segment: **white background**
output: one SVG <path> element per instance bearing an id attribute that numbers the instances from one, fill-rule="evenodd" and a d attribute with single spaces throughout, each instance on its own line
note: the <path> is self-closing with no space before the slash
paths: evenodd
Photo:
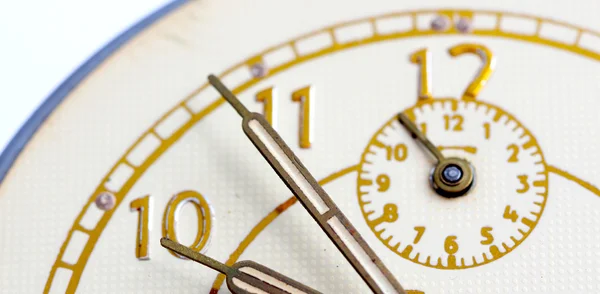
<path id="1" fill-rule="evenodd" d="M 2 36 L 0 53 L 0 150 L 2 150 L 21 126 L 44 99 L 82 63 L 120 33 L 153 11 L 170 2 L 169 0 L 115 0 L 93 1 L 59 0 L 45 0 L 23 1 L 8 0 L 0 7 L 0 36 Z"/>

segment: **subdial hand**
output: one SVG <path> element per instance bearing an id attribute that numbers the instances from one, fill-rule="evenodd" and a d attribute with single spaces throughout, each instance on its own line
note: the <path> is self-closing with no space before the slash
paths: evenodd
<path id="1" fill-rule="evenodd" d="M 253 261 L 241 261 L 229 266 L 224 264 L 205 255 L 199 253 L 185 246 L 167 238 L 161 238 L 161 244 L 162 246 L 179 254 L 213 269 L 226 275 L 227 284 L 230 291 L 235 294 L 267 293 L 272 294 L 319 294 L 321 293 L 311 288 Z"/>
<path id="2" fill-rule="evenodd" d="M 473 166 L 465 160 L 460 158 L 446 158 L 441 152 L 419 129 L 403 112 L 397 115 L 398 122 L 406 128 L 412 137 L 422 143 L 426 148 L 437 160 L 437 162 L 431 174 L 431 180 L 432 188 L 440 195 L 445 197 L 452 198 L 464 195 L 472 188 L 475 181 L 475 174 Z"/>
<path id="3" fill-rule="evenodd" d="M 399 113 L 397 116 L 399 123 L 402 125 L 411 133 L 412 137 L 422 143 L 437 160 L 438 162 L 442 162 L 445 158 L 443 154 L 440 151 L 419 129 L 404 113 Z"/>
<path id="4" fill-rule="evenodd" d="M 287 186 L 355 269 L 374 293 L 406 293 L 375 253 L 368 245 L 350 222 L 287 145 L 261 114 L 250 112 L 229 89 L 225 87 L 217 77 L 209 75 L 209 81 L 243 118 L 242 127 L 247 136 Z"/>

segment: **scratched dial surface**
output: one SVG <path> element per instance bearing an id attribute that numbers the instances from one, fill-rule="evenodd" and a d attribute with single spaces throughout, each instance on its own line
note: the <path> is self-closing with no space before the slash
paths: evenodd
<path id="1" fill-rule="evenodd" d="M 0 285 L 9 292 L 158 293 L 228 293 L 219 273 L 169 253 L 158 241 L 164 235 L 226 264 L 250 259 L 325 293 L 367 293 L 367 287 L 243 134 L 240 116 L 205 82 L 209 73 L 217 74 L 251 111 L 262 113 L 287 142 L 405 289 L 430 293 L 600 293 L 600 148 L 598 123 L 600 60 L 600 23 L 595 2 L 506 1 L 491 3 L 466 0 L 359 3 L 344 1 L 203 1 L 182 2 L 122 45 L 66 93 L 64 99 L 25 146 L 0 185 Z M 428 179 L 435 160 L 392 118 L 404 110 L 445 155 L 469 160 L 476 172 L 476 186 L 463 196 L 447 200 L 433 191 Z M 381 220 L 388 210 L 398 215 L 393 223 Z"/>

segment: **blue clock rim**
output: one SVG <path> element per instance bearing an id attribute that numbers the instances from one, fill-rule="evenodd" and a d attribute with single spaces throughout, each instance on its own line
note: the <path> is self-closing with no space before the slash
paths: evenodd
<path id="1" fill-rule="evenodd" d="M 43 102 L 28 119 L 13 137 L 0 155 L 0 186 L 15 162 L 23 150 L 44 122 L 64 100 L 77 86 L 81 82 L 95 69 L 117 50 L 148 27 L 160 19 L 185 3 L 189 2 L 189 0 L 174 0 L 154 12 L 127 29 L 94 54 L 86 61 L 81 65 L 46 98 Z"/>

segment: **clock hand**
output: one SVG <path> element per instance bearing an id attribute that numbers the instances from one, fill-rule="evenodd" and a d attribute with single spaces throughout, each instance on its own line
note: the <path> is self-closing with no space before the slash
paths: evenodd
<path id="1" fill-rule="evenodd" d="M 207 78 L 211 84 L 227 100 L 243 119 L 242 126 L 246 135 L 269 163 L 286 185 L 299 200 L 305 208 L 369 286 L 374 293 L 406 293 L 382 262 L 332 200 L 277 133 L 261 114 L 250 112 L 229 89 L 225 87 L 217 77 L 211 75 Z"/>
<path id="2" fill-rule="evenodd" d="M 397 116 L 398 121 L 411 133 L 412 137 L 421 142 L 437 160 L 437 162 L 431 174 L 431 183 L 432 187 L 439 195 L 450 198 L 461 196 L 468 192 L 473 186 L 475 179 L 475 172 L 473 166 L 466 160 L 459 158 L 446 158 L 419 129 L 404 113 L 399 113 Z"/>
<path id="3" fill-rule="evenodd" d="M 422 143 L 437 160 L 438 162 L 442 162 L 445 158 L 444 156 L 419 129 L 404 113 L 399 113 L 397 116 L 399 123 L 405 127 L 411 134 L 414 139 L 416 139 Z"/>
<path id="4" fill-rule="evenodd" d="M 186 257 L 222 273 L 226 275 L 228 288 L 235 294 L 240 294 L 263 293 L 261 291 L 271 294 L 319 294 L 321 293 L 264 266 L 252 261 L 243 261 L 237 262 L 231 266 L 226 265 L 203 254 L 197 252 L 181 244 L 166 238 L 161 238 L 161 245 L 166 248 Z"/>

